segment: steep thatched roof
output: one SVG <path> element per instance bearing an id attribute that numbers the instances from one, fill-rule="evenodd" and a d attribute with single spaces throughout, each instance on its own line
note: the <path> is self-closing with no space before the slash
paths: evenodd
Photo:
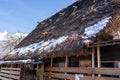
<path id="1" fill-rule="evenodd" d="M 16 45 L 16 48 L 26 46 L 30 44 L 38 42 L 42 40 L 46 40 L 54 38 L 57 38 L 61 36 L 71 34 L 75 32 L 79 34 L 83 33 L 85 28 L 86 27 L 87 27 L 96 23 L 103 18 L 107 17 L 108 16 L 116 14 L 116 10 L 118 9 L 119 5 L 112 2 L 112 0 L 107 0 L 107 2 L 104 1 L 106 0 L 96 0 L 96 2 L 93 1 L 95 0 L 84 0 L 80 2 L 78 2 L 78 1 L 64 9 L 57 13 L 51 17 L 43 21 L 37 25 L 36 29 L 31 32 L 17 47 Z"/>
<path id="2" fill-rule="evenodd" d="M 51 17 L 46 19 L 38 24 L 36 28 L 19 44 L 17 45 L 15 50 L 12 52 L 16 52 L 13 54 L 5 57 L 3 58 L 7 60 L 16 59 L 36 59 L 47 56 L 47 53 L 51 53 L 51 55 L 55 54 L 56 53 L 70 53 L 76 51 L 74 52 L 80 53 L 82 54 L 84 50 L 83 50 L 79 52 L 79 50 L 84 48 L 86 43 L 90 42 L 96 42 L 110 40 L 115 39 L 113 29 L 114 31 L 118 30 L 118 32 L 117 36 L 120 36 L 118 28 L 120 28 L 120 25 L 117 25 L 116 22 L 120 23 L 120 11 L 120 5 L 119 1 L 115 0 L 82 0 L 76 2 L 64 9 L 60 11 Z M 33 46 L 35 47 L 36 45 L 40 47 L 32 51 L 27 48 L 29 50 L 23 54 L 23 52 L 20 56 L 19 50 L 20 51 L 26 48 L 26 46 Z M 43 45 L 43 42 L 45 47 L 45 42 L 48 46 L 44 48 L 39 46 Z M 88 30 L 90 30 L 94 29 L 95 27 L 96 32 L 91 32 Z M 53 44 L 54 42 L 59 43 L 60 44 Z M 88 31 L 89 33 L 86 32 Z M 48 47 L 49 45 L 49 49 Z"/>

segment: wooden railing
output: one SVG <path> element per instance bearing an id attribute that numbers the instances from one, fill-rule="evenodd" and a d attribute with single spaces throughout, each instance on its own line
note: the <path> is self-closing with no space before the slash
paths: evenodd
<path id="1" fill-rule="evenodd" d="M 0 71 L 0 80 L 20 80 L 20 73 L 21 69 L 19 68 L 4 68 L 2 67 Z"/>
<path id="2" fill-rule="evenodd" d="M 116 68 L 95 68 L 95 72 L 96 74 L 100 74 L 113 75 L 120 75 L 120 69 Z"/>
<path id="3" fill-rule="evenodd" d="M 59 79 L 76 80 L 75 79 L 75 74 L 79 74 L 78 75 L 80 74 L 84 76 L 85 77 L 81 77 L 80 80 L 120 80 L 119 76 L 120 74 L 120 69 L 114 68 L 94 68 L 96 69 L 90 68 L 75 68 L 71 67 L 67 68 L 51 67 L 52 68 L 48 67 L 50 68 L 45 68 L 45 72 L 44 76 L 46 77 L 45 80 L 49 80 L 49 79 L 52 80 L 56 78 Z M 111 77 L 113 76 L 117 76 L 119 78 Z M 100 75 L 98 78 L 98 73 Z M 47 77 L 48 79 L 46 79 Z"/>

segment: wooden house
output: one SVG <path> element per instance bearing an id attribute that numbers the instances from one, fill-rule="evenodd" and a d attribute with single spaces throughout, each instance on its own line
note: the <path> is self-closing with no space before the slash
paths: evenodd
<path id="1" fill-rule="evenodd" d="M 50 17 L 39 23 L 35 29 L 22 41 L 20 42 L 12 52 L 5 56 L 1 59 L 1 75 L 0 73 L 1 79 L 5 80 L 1 78 L 6 78 L 11 80 L 14 80 L 13 77 L 11 78 L 11 74 L 7 73 L 6 69 L 10 69 L 9 72 L 13 69 L 15 68 L 19 68 L 20 72 L 18 80 L 120 80 L 119 76 L 120 76 L 120 42 L 120 1 L 118 0 L 78 0 L 78 1 L 69 6 L 68 7 L 63 9 L 54 15 Z"/>

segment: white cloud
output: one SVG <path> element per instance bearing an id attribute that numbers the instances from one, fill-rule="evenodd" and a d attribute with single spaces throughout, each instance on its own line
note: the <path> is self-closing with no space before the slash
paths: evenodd
<path id="1" fill-rule="evenodd" d="M 6 40 L 7 38 L 8 33 L 6 32 L 2 32 L 4 33 L 0 33 L 0 41 Z"/>
<path id="2" fill-rule="evenodd" d="M 9 32 L 4 32 L 2 33 L 1 31 L 0 36 L 0 58 L 4 57 L 5 56 L 12 50 L 13 50 L 16 45 L 23 39 L 24 39 L 24 37 L 28 34 L 24 34 L 19 32 L 12 34 L 7 33 Z"/>
<path id="3" fill-rule="evenodd" d="M 12 35 L 14 37 L 27 36 L 29 34 L 20 33 L 18 32 L 14 34 L 10 34 L 7 32 L 1 32 L 0 35 L 0 41 L 3 41 L 7 40 L 8 36 L 8 35 Z"/>
<path id="4" fill-rule="evenodd" d="M 23 36 L 27 36 L 28 34 L 21 33 L 17 32 L 18 33 L 13 34 L 13 36 L 19 36 L 17 37 Z"/>

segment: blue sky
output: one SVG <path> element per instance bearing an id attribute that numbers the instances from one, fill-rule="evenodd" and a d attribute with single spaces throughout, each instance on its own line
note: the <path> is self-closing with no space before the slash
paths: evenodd
<path id="1" fill-rule="evenodd" d="M 66 7 L 76 1 L 77 0 L 0 0 L 0 32 L 5 32 L 14 33 L 20 31 L 18 32 L 29 33 L 36 27 L 38 21 L 41 21 L 51 16 L 60 10 Z"/>

